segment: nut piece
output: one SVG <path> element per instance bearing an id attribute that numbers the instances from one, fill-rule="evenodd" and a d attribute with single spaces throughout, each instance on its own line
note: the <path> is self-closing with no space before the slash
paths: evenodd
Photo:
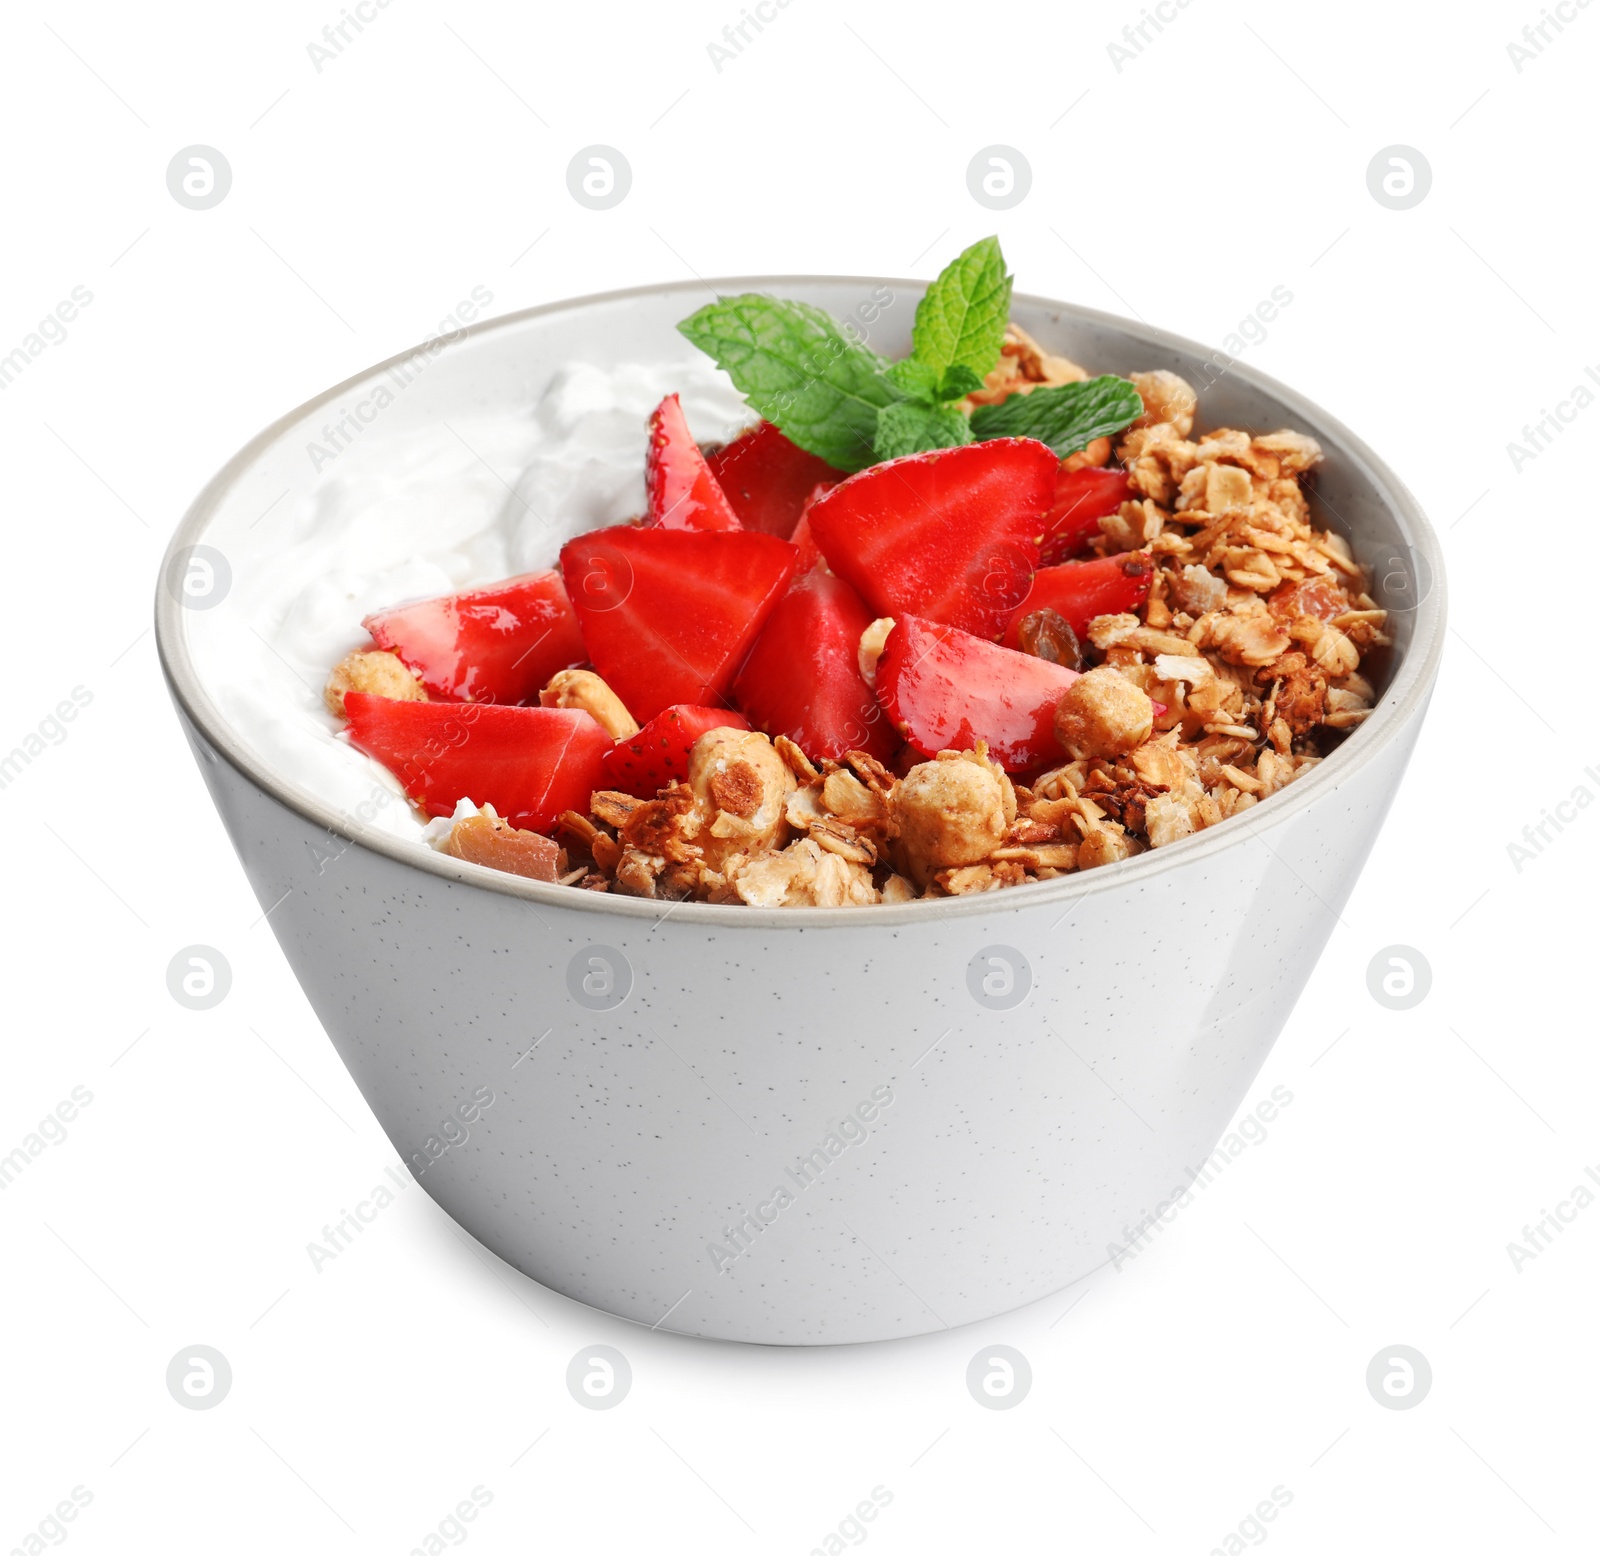
<path id="1" fill-rule="evenodd" d="M 370 650 L 349 653 L 331 672 L 323 692 L 325 705 L 336 717 L 345 718 L 344 695 L 350 691 L 367 693 L 395 700 L 428 700 L 427 692 L 418 678 L 391 651 Z"/>
<path id="2" fill-rule="evenodd" d="M 937 871 L 977 863 L 1003 843 L 1011 818 L 1007 815 L 1008 784 L 1001 769 L 976 752 L 944 752 L 937 759 L 916 765 L 896 787 L 890 801 L 891 818 L 899 831 L 894 853 L 897 866 L 917 887 L 925 889 Z"/>
<path id="3" fill-rule="evenodd" d="M 877 665 L 882 654 L 888 637 L 895 625 L 895 618 L 877 618 L 863 631 L 858 646 L 857 656 L 858 670 L 869 687 L 874 685 Z"/>
<path id="4" fill-rule="evenodd" d="M 639 733 L 640 727 L 617 695 L 596 672 L 580 669 L 565 669 L 558 672 L 540 693 L 540 704 L 545 707 L 581 709 L 590 713 L 614 740 L 628 739 Z"/>
<path id="5" fill-rule="evenodd" d="M 1152 734 L 1154 710 L 1150 697 L 1113 668 L 1102 666 L 1078 678 L 1066 689 L 1057 705 L 1054 718 L 1056 736 L 1067 754 L 1075 760 L 1119 757 L 1142 745 Z"/>
<path id="6" fill-rule="evenodd" d="M 734 853 L 754 854 L 782 847 L 787 838 L 786 803 L 796 784 L 792 771 L 764 734 L 721 727 L 699 737 L 689 755 L 688 784 L 694 799 L 693 811 L 685 818 L 709 868 L 717 869 Z"/>
<path id="7" fill-rule="evenodd" d="M 1129 375 L 1144 404 L 1144 413 L 1134 425 L 1140 427 L 1170 423 L 1180 437 L 1187 438 L 1192 429 L 1197 401 L 1196 392 L 1190 384 L 1178 375 L 1167 370 L 1156 370 Z"/>

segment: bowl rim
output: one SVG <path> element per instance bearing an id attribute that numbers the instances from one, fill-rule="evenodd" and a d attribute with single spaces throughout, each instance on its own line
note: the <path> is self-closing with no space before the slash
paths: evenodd
<path id="1" fill-rule="evenodd" d="M 302 418 L 416 355 L 426 341 L 370 366 L 291 409 L 250 439 L 211 477 L 187 509 L 166 548 L 156 580 L 154 628 L 160 663 L 174 701 L 219 757 L 269 798 L 346 842 L 454 884 L 523 900 L 533 907 L 564 908 L 599 917 L 660 922 L 669 916 L 713 930 L 893 928 L 1035 908 L 1071 907 L 1080 899 L 1110 890 L 1140 888 L 1158 875 L 1260 835 L 1250 811 L 1109 868 L 1078 872 L 1002 891 L 857 908 L 756 907 L 627 897 L 534 881 L 451 858 L 423 844 L 359 822 L 275 772 L 233 729 L 204 689 L 189 653 L 182 609 L 162 583 L 176 553 L 200 541 L 225 496 L 261 454 Z M 1417 606 L 1413 640 L 1371 716 L 1310 773 L 1253 808 L 1272 827 L 1314 804 L 1410 728 L 1430 695 L 1443 654 L 1447 608 L 1446 578 L 1439 538 L 1412 492 L 1363 439 L 1314 402 L 1251 365 L 1232 359 L 1227 373 L 1277 399 L 1291 416 L 1329 431 L 1361 465 L 1429 569 L 1430 589 Z M 506 330 L 543 316 L 661 295 L 783 290 L 821 284 L 896 287 L 916 297 L 928 281 L 876 276 L 790 274 L 721 277 L 649 284 L 561 299 L 473 323 L 460 330 L 455 340 Z M 1148 324 L 1039 294 L 1017 293 L 1012 300 L 1117 332 L 1160 352 L 1207 357 L 1216 354 L 1198 342 Z"/>

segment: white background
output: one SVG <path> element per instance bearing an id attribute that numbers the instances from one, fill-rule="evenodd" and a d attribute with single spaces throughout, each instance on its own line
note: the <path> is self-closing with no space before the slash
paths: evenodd
<path id="1" fill-rule="evenodd" d="M 1592 985 L 1600 815 L 1589 809 L 1518 872 L 1506 847 L 1599 764 L 1583 555 L 1592 531 L 1596 408 L 1517 472 L 1505 446 L 1599 365 L 1592 190 L 1600 8 L 1583 11 L 1518 73 L 1506 52 L 1538 5 L 1277 7 L 1196 0 L 1119 73 L 1105 48 L 1140 7 L 1036 4 L 946 10 L 795 0 L 720 73 L 706 51 L 740 4 L 538 8 L 397 0 L 318 73 L 306 50 L 341 8 L 339 4 L 39 6 L 7 12 L 0 117 L 6 203 L 0 355 L 79 284 L 94 303 L 0 395 L 6 537 L 3 749 L 21 741 L 77 685 L 93 702 L 0 796 L 8 854 L 0 1154 L 80 1085 L 94 1100 L 0 1197 L 0 1551 L 21 1545 L 75 1485 L 93 1494 L 66 1539 L 87 1552 L 412 1551 L 476 1485 L 494 1498 L 466 1534 L 473 1551 L 811 1551 L 878 1485 L 894 1499 L 865 1532 L 875 1551 L 1212 1551 L 1278 1486 L 1293 1498 L 1264 1536 L 1279 1552 L 1592 1550 L 1600 1205 L 1517 1271 L 1506 1245 L 1600 1164 Z M 1315 977 L 1251 1093 L 1293 1092 L 1270 1132 L 1132 1261 L 1026 1310 L 949 1335 L 873 1347 L 777 1352 L 648 1334 L 544 1291 L 484 1253 L 413 1187 L 340 1259 L 314 1272 L 305 1245 L 397 1161 L 297 989 L 211 811 L 160 684 L 147 620 L 161 546 L 200 483 L 257 428 L 334 381 L 421 339 L 478 284 L 500 310 L 647 280 L 779 270 L 929 276 L 963 244 L 997 229 L 1021 288 L 1138 316 L 1216 345 L 1277 285 L 1294 297 L 1248 358 L 1346 419 L 1401 471 L 1444 535 L 1453 597 L 1449 656 L 1411 774 Z M 196 941 L 221 947 L 235 970 L 230 997 L 205 1014 L 179 1008 L 164 986 L 172 953 Z M 600 1341 L 630 1358 L 634 1390 L 614 1411 L 579 1410 L 563 1384 L 569 1358 Z M 169 1357 L 198 1342 L 225 1353 L 235 1381 L 218 1409 L 180 1410 L 163 1383 Z M 595 141 L 621 148 L 634 170 L 629 198 L 599 214 L 568 197 L 566 163 Z M 999 1342 L 1030 1358 L 1033 1392 L 1012 1411 L 980 1410 L 963 1384 L 969 1359 Z M 967 162 L 994 142 L 1020 148 L 1034 169 L 1030 197 L 997 215 L 968 196 Z M 220 206 L 195 213 L 168 196 L 167 162 L 194 142 L 221 149 L 235 180 Z M 1364 1383 L 1369 1358 L 1400 1342 L 1428 1357 L 1435 1381 L 1416 1409 L 1380 1409 Z M 1368 961 L 1394 942 L 1424 953 L 1434 985 L 1415 1010 L 1389 1012 L 1367 994 Z M 1367 163 L 1394 142 L 1422 150 L 1434 173 L 1427 199 L 1397 213 L 1368 194 Z"/>

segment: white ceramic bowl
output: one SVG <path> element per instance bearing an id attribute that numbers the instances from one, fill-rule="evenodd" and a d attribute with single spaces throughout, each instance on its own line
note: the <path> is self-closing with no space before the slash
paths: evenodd
<path id="1" fill-rule="evenodd" d="M 1265 376 L 1163 332 L 1040 298 L 1017 297 L 1013 315 L 1038 338 L 1100 372 L 1169 367 L 1205 388 L 1198 424 L 1308 431 L 1328 454 L 1317 481 L 1324 517 L 1349 537 L 1392 606 L 1396 646 L 1377 712 L 1312 773 L 1240 818 L 1120 865 L 996 894 L 857 910 L 774 910 L 651 902 L 543 885 L 458 862 L 364 824 L 275 774 L 219 712 L 190 654 L 198 616 L 158 587 L 156 621 L 162 664 L 207 785 L 290 965 L 383 1129 L 437 1202 L 482 1243 L 536 1280 L 611 1314 L 693 1335 L 786 1345 L 881 1340 L 985 1319 L 1057 1290 L 1098 1266 L 1205 1163 L 1288 1016 L 1374 842 L 1417 735 L 1440 660 L 1445 614 L 1441 559 L 1433 532 L 1401 482 L 1341 423 Z M 673 324 L 705 299 L 704 287 L 682 284 L 581 299 L 478 324 L 446 349 L 362 441 L 362 459 L 400 458 L 416 428 L 465 415 L 525 415 L 558 363 L 692 359 Z M 198 543 L 222 553 L 238 581 L 273 563 L 260 513 L 283 493 L 314 493 L 304 447 L 338 406 L 358 400 L 393 364 L 384 364 L 294 411 L 242 449 L 204 490 L 175 534 L 169 558 Z M 920 283 L 853 278 L 752 277 L 716 285 L 804 298 L 843 318 L 887 286 L 893 299 L 871 326 L 874 347 L 902 354 Z"/>

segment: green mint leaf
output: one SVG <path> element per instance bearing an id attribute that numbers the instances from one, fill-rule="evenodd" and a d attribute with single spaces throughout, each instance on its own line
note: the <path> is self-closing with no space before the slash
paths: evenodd
<path id="1" fill-rule="evenodd" d="M 947 367 L 941 375 L 932 367 L 913 355 L 888 367 L 885 377 L 908 399 L 927 406 L 962 398 L 983 386 L 983 378 L 968 366 L 957 364 Z"/>
<path id="2" fill-rule="evenodd" d="M 909 399 L 930 406 L 943 397 L 940 393 L 940 379 L 937 370 L 915 357 L 909 357 L 891 365 L 884 376 Z"/>
<path id="3" fill-rule="evenodd" d="M 936 277 L 916 309 L 913 327 L 913 354 L 942 377 L 948 367 L 963 366 L 982 378 L 998 362 L 1009 312 L 1012 285 L 996 236 L 984 238 L 964 251 Z"/>
<path id="4" fill-rule="evenodd" d="M 873 453 L 877 460 L 886 460 L 924 451 L 967 444 L 973 441 L 972 428 L 965 414 L 953 406 L 926 406 L 907 400 L 888 407 L 879 412 Z"/>
<path id="5" fill-rule="evenodd" d="M 977 406 L 972 415 L 972 430 L 980 440 L 1011 436 L 1031 437 L 1046 443 L 1062 458 L 1085 448 L 1093 439 L 1120 431 L 1143 413 L 1143 404 L 1135 387 L 1125 379 L 1109 375 L 1011 395 L 997 404 Z"/>
<path id="6" fill-rule="evenodd" d="M 959 399 L 983 387 L 984 379 L 982 375 L 964 364 L 957 363 L 947 368 L 939 384 L 937 398 L 941 401 Z"/>
<path id="7" fill-rule="evenodd" d="M 803 303 L 752 293 L 718 300 L 678 323 L 678 330 L 726 371 L 751 406 L 799 446 L 841 470 L 852 472 L 874 462 L 874 440 L 880 410 L 899 401 L 902 394 L 886 375 L 884 359 L 845 335 L 824 311 Z"/>

